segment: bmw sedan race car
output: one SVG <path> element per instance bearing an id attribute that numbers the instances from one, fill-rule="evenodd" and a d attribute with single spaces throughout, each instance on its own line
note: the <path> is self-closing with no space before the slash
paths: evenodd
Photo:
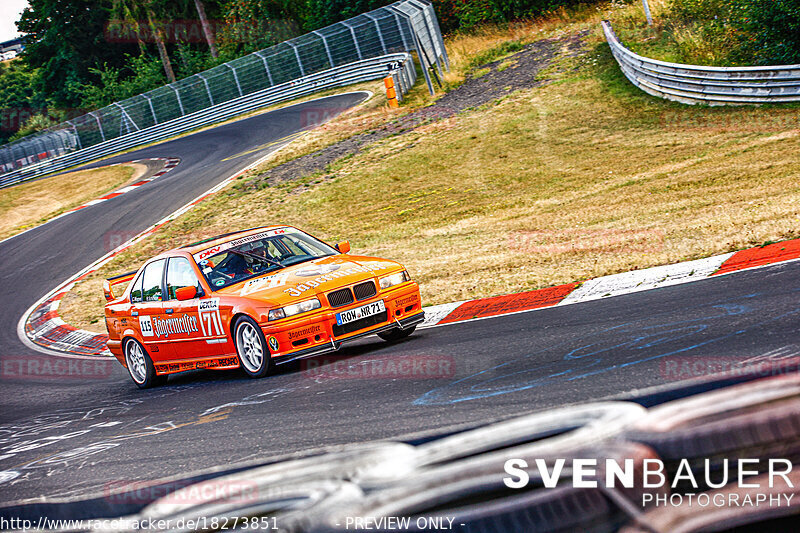
<path id="1" fill-rule="evenodd" d="M 195 369 L 229 369 L 241 367 L 252 378 L 264 377 L 274 365 L 338 350 L 343 343 L 373 333 L 390 342 L 409 336 L 424 318 L 419 289 L 401 264 L 377 258 L 347 255 L 351 247 L 347 241 L 332 246 L 290 226 L 269 226 L 218 236 L 164 253 L 146 262 L 138 271 L 114 277 L 104 281 L 105 311 L 109 350 L 128 370 L 135 384 L 143 389 L 166 382 L 168 374 Z M 130 281 L 123 293 L 116 295 L 113 288 Z"/>

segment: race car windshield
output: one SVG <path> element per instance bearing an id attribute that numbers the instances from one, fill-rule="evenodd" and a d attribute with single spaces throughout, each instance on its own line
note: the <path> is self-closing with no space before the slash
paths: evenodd
<path id="1" fill-rule="evenodd" d="M 288 229 L 273 230 L 257 235 L 255 239 L 248 237 L 231 241 L 236 246 L 231 246 L 227 243 L 220 246 L 221 251 L 197 261 L 199 266 L 212 290 L 218 290 L 254 277 L 274 272 L 289 266 L 338 253 L 335 249 L 313 237 L 298 230 Z M 247 241 L 239 245 L 239 241 Z"/>

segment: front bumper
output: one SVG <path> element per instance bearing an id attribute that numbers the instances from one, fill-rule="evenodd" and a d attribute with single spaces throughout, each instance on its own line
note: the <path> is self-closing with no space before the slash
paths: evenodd
<path id="1" fill-rule="evenodd" d="M 374 329 L 355 334 L 344 339 L 340 340 L 331 339 L 331 342 L 322 346 L 317 346 L 294 352 L 286 355 L 274 357 L 272 359 L 275 364 L 282 364 L 301 359 L 338 351 L 344 343 L 367 336 L 390 330 L 398 327 L 405 329 L 415 326 L 424 321 L 425 315 L 424 311 L 417 314 Z"/>
<path id="2" fill-rule="evenodd" d="M 288 319 L 260 324 L 275 363 L 282 363 L 338 350 L 343 343 L 358 338 L 399 327 L 403 329 L 414 326 L 424 320 L 418 284 L 412 281 L 380 292 L 375 296 L 341 308 L 325 308 Z M 386 311 L 372 320 L 366 319 L 360 324 L 351 323 L 350 327 L 337 326 L 336 314 L 351 308 L 383 300 Z"/>

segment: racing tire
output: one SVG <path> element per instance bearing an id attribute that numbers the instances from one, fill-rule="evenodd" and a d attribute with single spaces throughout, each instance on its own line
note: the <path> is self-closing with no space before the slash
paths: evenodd
<path id="1" fill-rule="evenodd" d="M 160 386 L 166 383 L 168 379 L 168 375 L 158 375 L 151 359 L 147 352 L 141 343 L 135 339 L 130 338 L 125 341 L 124 350 L 126 365 L 130 376 L 139 389 L 145 389 Z"/>
<path id="2" fill-rule="evenodd" d="M 256 321 L 246 315 L 235 322 L 233 338 L 240 366 L 250 378 L 261 378 L 267 375 L 272 367 L 271 355 L 263 333 Z"/>
<path id="3" fill-rule="evenodd" d="M 415 330 L 417 326 L 412 326 L 405 329 L 398 328 L 394 328 L 390 330 L 378 333 L 377 335 L 385 341 L 391 342 L 395 342 L 406 338 L 412 334 Z"/>

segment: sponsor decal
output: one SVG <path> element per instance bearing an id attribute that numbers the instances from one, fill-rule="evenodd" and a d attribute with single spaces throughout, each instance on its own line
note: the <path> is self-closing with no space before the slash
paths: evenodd
<path id="1" fill-rule="evenodd" d="M 246 283 L 240 294 L 243 296 L 255 292 L 266 289 L 278 287 L 285 285 L 289 275 L 288 271 L 283 273 L 275 274 L 251 280 Z"/>
<path id="2" fill-rule="evenodd" d="M 345 269 L 340 269 L 303 282 L 290 288 L 284 289 L 284 292 L 294 297 L 300 296 L 305 292 L 334 280 L 359 273 L 369 273 L 386 269 L 391 266 L 381 262 L 373 261 L 349 268 Z"/>
<path id="3" fill-rule="evenodd" d="M 286 227 L 272 230 L 251 235 L 220 244 L 208 249 L 204 250 L 193 255 L 194 259 L 198 262 L 212 256 L 232 248 L 269 237 L 286 233 Z"/>
<path id="4" fill-rule="evenodd" d="M 268 342 L 270 349 L 274 352 L 278 352 L 279 348 L 279 343 L 275 336 L 270 336 L 268 340 Z"/>
<path id="5" fill-rule="evenodd" d="M 294 272 L 296 276 L 304 277 L 308 277 L 321 276 L 337 270 L 340 268 L 340 265 L 332 264 L 330 265 L 314 265 L 303 268 Z"/>
<path id="6" fill-rule="evenodd" d="M 151 316 L 139 316 L 139 322 L 140 330 L 143 337 L 152 337 L 154 333 L 153 332 L 153 328 L 151 318 Z"/>
<path id="7" fill-rule="evenodd" d="M 218 336 L 224 334 L 219 308 L 219 298 L 201 299 L 198 305 L 198 316 L 203 336 Z"/>
<path id="8" fill-rule="evenodd" d="M 157 317 L 152 317 L 152 329 L 155 333 L 156 337 L 168 337 L 177 334 L 185 334 L 190 335 L 199 331 L 196 316 L 185 315 L 180 317 L 165 319 Z"/>
<path id="9" fill-rule="evenodd" d="M 222 246 L 216 246 L 211 248 L 194 255 L 194 257 L 198 262 L 212 256 L 222 251 Z"/>
<path id="10" fill-rule="evenodd" d="M 419 300 L 419 296 L 416 294 L 410 296 L 398 299 L 394 301 L 395 307 L 404 307 Z"/>
<path id="11" fill-rule="evenodd" d="M 161 364 L 156 365 L 157 372 L 160 373 L 176 372 L 196 369 L 215 368 L 222 368 L 235 366 L 239 363 L 236 357 L 226 357 L 222 358 L 194 362 L 176 363 Z"/>
<path id="12" fill-rule="evenodd" d="M 295 330 L 288 333 L 289 340 L 293 340 L 302 337 L 321 332 L 321 325 L 313 325 L 299 330 Z"/>

